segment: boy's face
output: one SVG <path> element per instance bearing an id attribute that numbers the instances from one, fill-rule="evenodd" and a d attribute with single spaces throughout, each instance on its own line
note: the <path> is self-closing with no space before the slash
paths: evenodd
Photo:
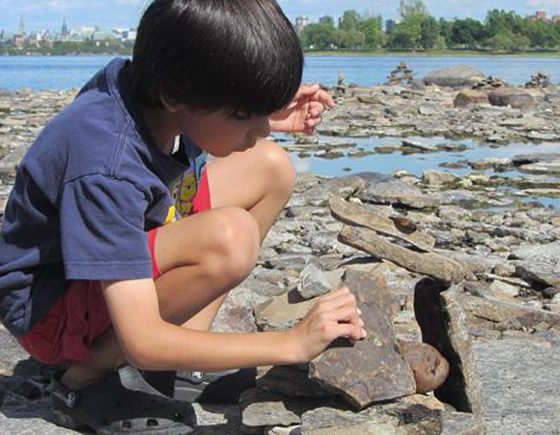
<path id="1" fill-rule="evenodd" d="M 193 140 L 200 148 L 217 157 L 224 157 L 234 152 L 244 151 L 254 146 L 258 139 L 266 137 L 270 134 L 270 128 L 268 116 L 237 117 L 218 112 L 207 113 L 192 111 L 183 106 L 175 112 L 174 117 L 175 123 L 178 130 Z"/>

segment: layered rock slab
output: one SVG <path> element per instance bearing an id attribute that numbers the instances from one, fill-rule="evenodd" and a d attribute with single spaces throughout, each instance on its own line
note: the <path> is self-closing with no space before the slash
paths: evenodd
<path id="1" fill-rule="evenodd" d="M 340 395 L 355 409 L 359 410 L 373 403 L 397 398 L 415 393 L 416 387 L 412 371 L 404 359 L 396 350 L 392 321 L 392 301 L 384 278 L 380 276 L 376 277 L 349 269 L 345 276 L 345 283 L 352 291 L 356 297 L 369 336 L 353 345 L 344 339 L 336 341 L 310 363 L 309 376 L 328 390 Z"/>

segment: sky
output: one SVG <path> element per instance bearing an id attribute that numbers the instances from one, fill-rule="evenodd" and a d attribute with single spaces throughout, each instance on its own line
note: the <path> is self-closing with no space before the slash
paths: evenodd
<path id="1" fill-rule="evenodd" d="M 10 33 L 17 32 L 20 15 L 24 16 L 26 31 L 48 29 L 52 31 L 59 31 L 65 17 L 70 28 L 75 29 L 85 26 L 99 26 L 103 28 L 111 28 L 120 27 L 125 28 L 136 27 L 142 12 L 151 0 L 0 0 L 0 29 Z M 549 15 L 560 15 L 560 0 L 423 0 L 432 16 L 448 18 L 463 17 L 484 18 L 488 10 L 495 9 L 512 10 L 523 16 L 533 14 L 537 10 L 544 10 Z M 325 15 L 340 16 L 344 10 L 354 9 L 363 14 L 381 14 L 385 19 L 398 17 L 399 0 L 277 0 L 292 21 L 297 16 L 304 15 L 313 20 Z"/>

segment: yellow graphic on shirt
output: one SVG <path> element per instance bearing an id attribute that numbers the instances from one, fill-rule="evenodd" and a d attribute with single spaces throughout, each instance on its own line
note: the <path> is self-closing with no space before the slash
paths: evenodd
<path id="1" fill-rule="evenodd" d="M 176 210 L 174 205 L 171 205 L 169 208 L 168 213 L 163 224 L 164 225 L 166 225 L 176 220 Z"/>
<path id="2" fill-rule="evenodd" d="M 181 181 L 176 191 L 175 201 L 176 209 L 180 216 L 184 216 L 188 215 L 192 208 L 194 198 L 197 192 L 197 183 L 196 176 L 194 171 L 189 171 Z"/>

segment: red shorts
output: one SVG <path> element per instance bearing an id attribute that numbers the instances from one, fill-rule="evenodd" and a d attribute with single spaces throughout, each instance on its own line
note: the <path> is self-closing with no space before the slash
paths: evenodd
<path id="1" fill-rule="evenodd" d="M 88 361 L 91 357 L 89 350 L 95 340 L 111 326 L 111 320 L 101 288 L 99 281 L 72 281 L 68 290 L 64 297 L 53 306 L 46 316 L 37 323 L 30 332 L 18 339 L 21 345 L 37 360 L 48 364 L 65 365 L 73 361 Z M 206 172 L 204 170 L 199 188 L 193 201 L 192 213 L 200 212 L 211 208 L 210 192 Z M 149 249 L 152 260 L 153 278 L 157 278 L 161 275 L 155 253 L 155 245 L 158 227 L 148 232 Z"/>

